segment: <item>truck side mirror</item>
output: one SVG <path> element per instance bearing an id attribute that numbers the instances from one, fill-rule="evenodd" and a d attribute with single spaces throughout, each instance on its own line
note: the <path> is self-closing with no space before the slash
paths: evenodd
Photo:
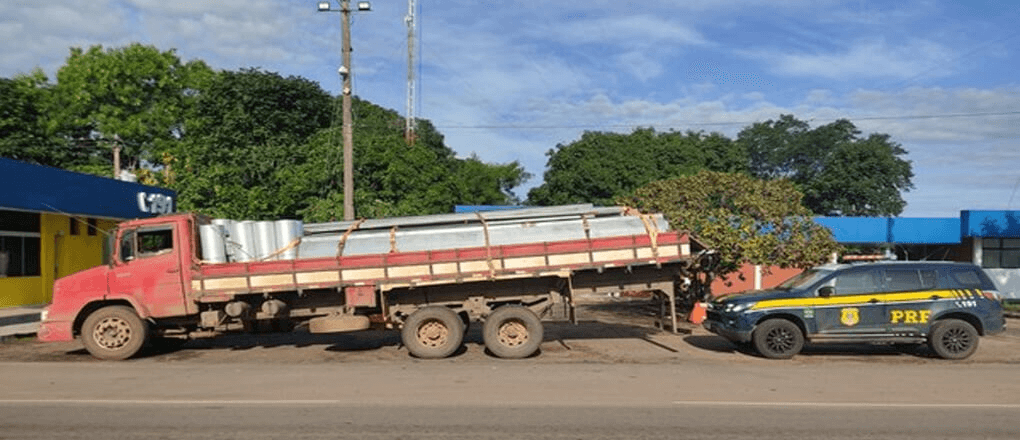
<path id="1" fill-rule="evenodd" d="M 832 286 L 822 286 L 818 291 L 818 296 L 826 298 L 832 296 L 835 292 L 835 288 Z"/>

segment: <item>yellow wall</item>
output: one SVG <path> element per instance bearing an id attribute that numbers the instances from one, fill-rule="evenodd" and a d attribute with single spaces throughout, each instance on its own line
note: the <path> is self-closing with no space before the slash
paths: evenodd
<path id="1" fill-rule="evenodd" d="M 79 235 L 71 235 L 69 216 L 60 214 L 40 214 L 40 245 L 41 249 L 40 268 L 41 275 L 37 277 L 22 277 L 0 278 L 0 307 L 40 304 L 48 303 L 52 298 L 52 289 L 55 279 L 92 267 L 102 264 L 102 252 L 105 236 L 103 232 L 112 229 L 117 221 L 97 219 L 97 233 L 93 236 L 88 235 L 87 219 L 83 217 L 76 217 L 79 221 Z"/>

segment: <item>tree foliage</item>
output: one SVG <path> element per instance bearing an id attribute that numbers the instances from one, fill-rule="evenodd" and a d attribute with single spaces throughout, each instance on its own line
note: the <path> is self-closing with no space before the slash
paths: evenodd
<path id="1" fill-rule="evenodd" d="M 262 219 L 289 217 L 325 222 L 343 217 L 343 160 L 340 127 L 333 124 L 340 99 L 332 97 L 313 82 L 299 77 L 284 77 L 276 73 L 247 69 L 236 72 L 221 72 L 215 76 L 191 108 L 183 142 L 173 156 L 174 179 L 171 186 L 179 191 L 179 207 L 220 217 Z M 354 176 L 356 216 L 364 217 L 411 215 L 450 212 L 455 204 L 474 203 L 504 204 L 513 202 L 511 190 L 528 176 L 517 163 L 501 165 L 485 164 L 476 158 L 458 159 L 429 121 L 419 121 L 417 142 L 409 146 L 403 138 L 403 120 L 397 113 L 354 98 Z"/>
<path id="2" fill-rule="evenodd" d="M 801 203 L 802 195 L 787 179 L 759 180 L 740 173 L 723 173 L 704 170 L 696 174 L 652 182 L 636 190 L 632 196 L 621 198 L 618 202 L 649 212 L 658 212 L 664 214 L 674 229 L 688 231 L 719 252 L 721 262 L 720 275 L 736 271 L 742 263 L 777 265 L 781 267 L 808 267 L 824 262 L 839 247 L 828 230 L 812 221 L 811 214 Z"/>
<path id="3" fill-rule="evenodd" d="M 136 43 L 121 48 L 105 49 L 97 44 L 88 49 L 72 48 L 65 65 L 59 69 L 49 111 L 50 129 L 61 134 L 78 149 L 94 151 L 93 158 L 103 164 L 112 164 L 112 156 L 107 152 L 116 141 L 122 148 L 121 159 L 124 169 L 136 169 L 142 161 L 156 158 L 171 147 L 179 136 L 184 122 L 184 110 L 190 97 L 196 94 L 212 71 L 201 61 L 183 63 L 173 50 L 161 52 L 154 47 Z"/>
<path id="4" fill-rule="evenodd" d="M 618 197 L 627 195 L 637 188 L 651 181 L 691 174 L 703 169 L 729 172 L 744 171 L 746 160 L 744 154 L 731 140 L 720 134 L 695 132 L 674 132 L 658 133 L 652 128 L 642 128 L 627 134 L 599 132 L 585 132 L 579 140 L 566 145 L 561 144 L 547 153 L 548 161 L 543 184 L 529 191 L 528 203 L 538 205 L 552 205 L 587 202 L 602 205 L 609 205 Z"/>
<path id="5" fill-rule="evenodd" d="M 517 202 L 511 190 L 529 177 L 517 161 L 506 164 L 487 164 L 473 156 L 466 159 L 457 158 L 454 152 L 444 144 L 442 135 L 426 120 L 419 120 L 416 129 L 418 136 L 413 144 L 407 145 L 403 133 L 403 118 L 394 111 L 385 109 L 362 100 L 354 99 L 354 164 L 355 208 L 358 217 L 374 217 L 447 213 L 457 204 L 509 204 Z M 313 168 L 327 170 L 319 179 L 312 203 L 300 212 L 309 220 L 326 221 L 342 217 L 342 157 L 340 149 L 340 131 L 338 127 L 321 132 L 310 141 L 315 152 Z"/>
<path id="6" fill-rule="evenodd" d="M 0 156 L 11 158 L 27 162 L 59 167 L 72 165 L 85 161 L 86 152 L 72 150 L 48 129 L 48 119 L 47 104 L 51 97 L 51 89 L 45 75 L 38 69 L 30 74 L 17 76 L 12 79 L 0 78 Z"/>
<path id="7" fill-rule="evenodd" d="M 885 134 L 873 134 L 863 137 L 854 124 L 844 119 L 814 128 L 790 115 L 784 115 L 777 119 L 755 124 L 738 133 L 737 143 L 748 152 L 750 173 L 756 177 L 766 179 L 785 178 L 791 180 L 805 194 L 804 203 L 812 212 L 822 215 L 875 216 L 894 216 L 901 213 L 906 204 L 900 193 L 912 188 L 912 172 L 910 162 L 902 158 L 907 152 Z"/>

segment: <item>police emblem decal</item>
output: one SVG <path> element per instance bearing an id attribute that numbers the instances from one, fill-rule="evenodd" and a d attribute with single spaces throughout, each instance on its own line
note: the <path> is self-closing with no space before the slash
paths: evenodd
<path id="1" fill-rule="evenodd" d="M 854 326 L 860 322 L 860 316 L 858 308 L 845 308 L 841 310 L 840 319 L 841 323 L 847 326 Z"/>

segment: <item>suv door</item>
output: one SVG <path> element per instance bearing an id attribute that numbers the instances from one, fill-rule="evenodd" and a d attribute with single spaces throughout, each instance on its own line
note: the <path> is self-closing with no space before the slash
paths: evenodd
<path id="1" fill-rule="evenodd" d="M 950 292 L 937 290 L 938 268 L 903 268 L 889 267 L 884 270 L 886 297 L 885 314 L 891 331 L 897 334 L 919 335 L 924 333 L 933 314 L 932 306 L 940 299 L 950 300 Z"/>
<path id="2" fill-rule="evenodd" d="M 817 328 L 819 333 L 826 336 L 851 336 L 874 333 L 884 331 L 886 322 L 884 304 L 882 300 L 882 270 L 876 267 L 855 267 L 840 271 L 815 292 L 819 297 L 814 313 Z M 831 293 L 826 296 L 825 288 L 832 288 Z"/>
<path id="3" fill-rule="evenodd" d="M 179 252 L 175 251 L 177 241 L 176 232 L 173 225 L 160 225 L 124 230 L 121 235 L 114 269 L 110 273 L 109 285 L 111 294 L 118 296 L 131 296 L 137 299 L 153 317 L 163 317 L 184 315 L 186 311 Z"/>

